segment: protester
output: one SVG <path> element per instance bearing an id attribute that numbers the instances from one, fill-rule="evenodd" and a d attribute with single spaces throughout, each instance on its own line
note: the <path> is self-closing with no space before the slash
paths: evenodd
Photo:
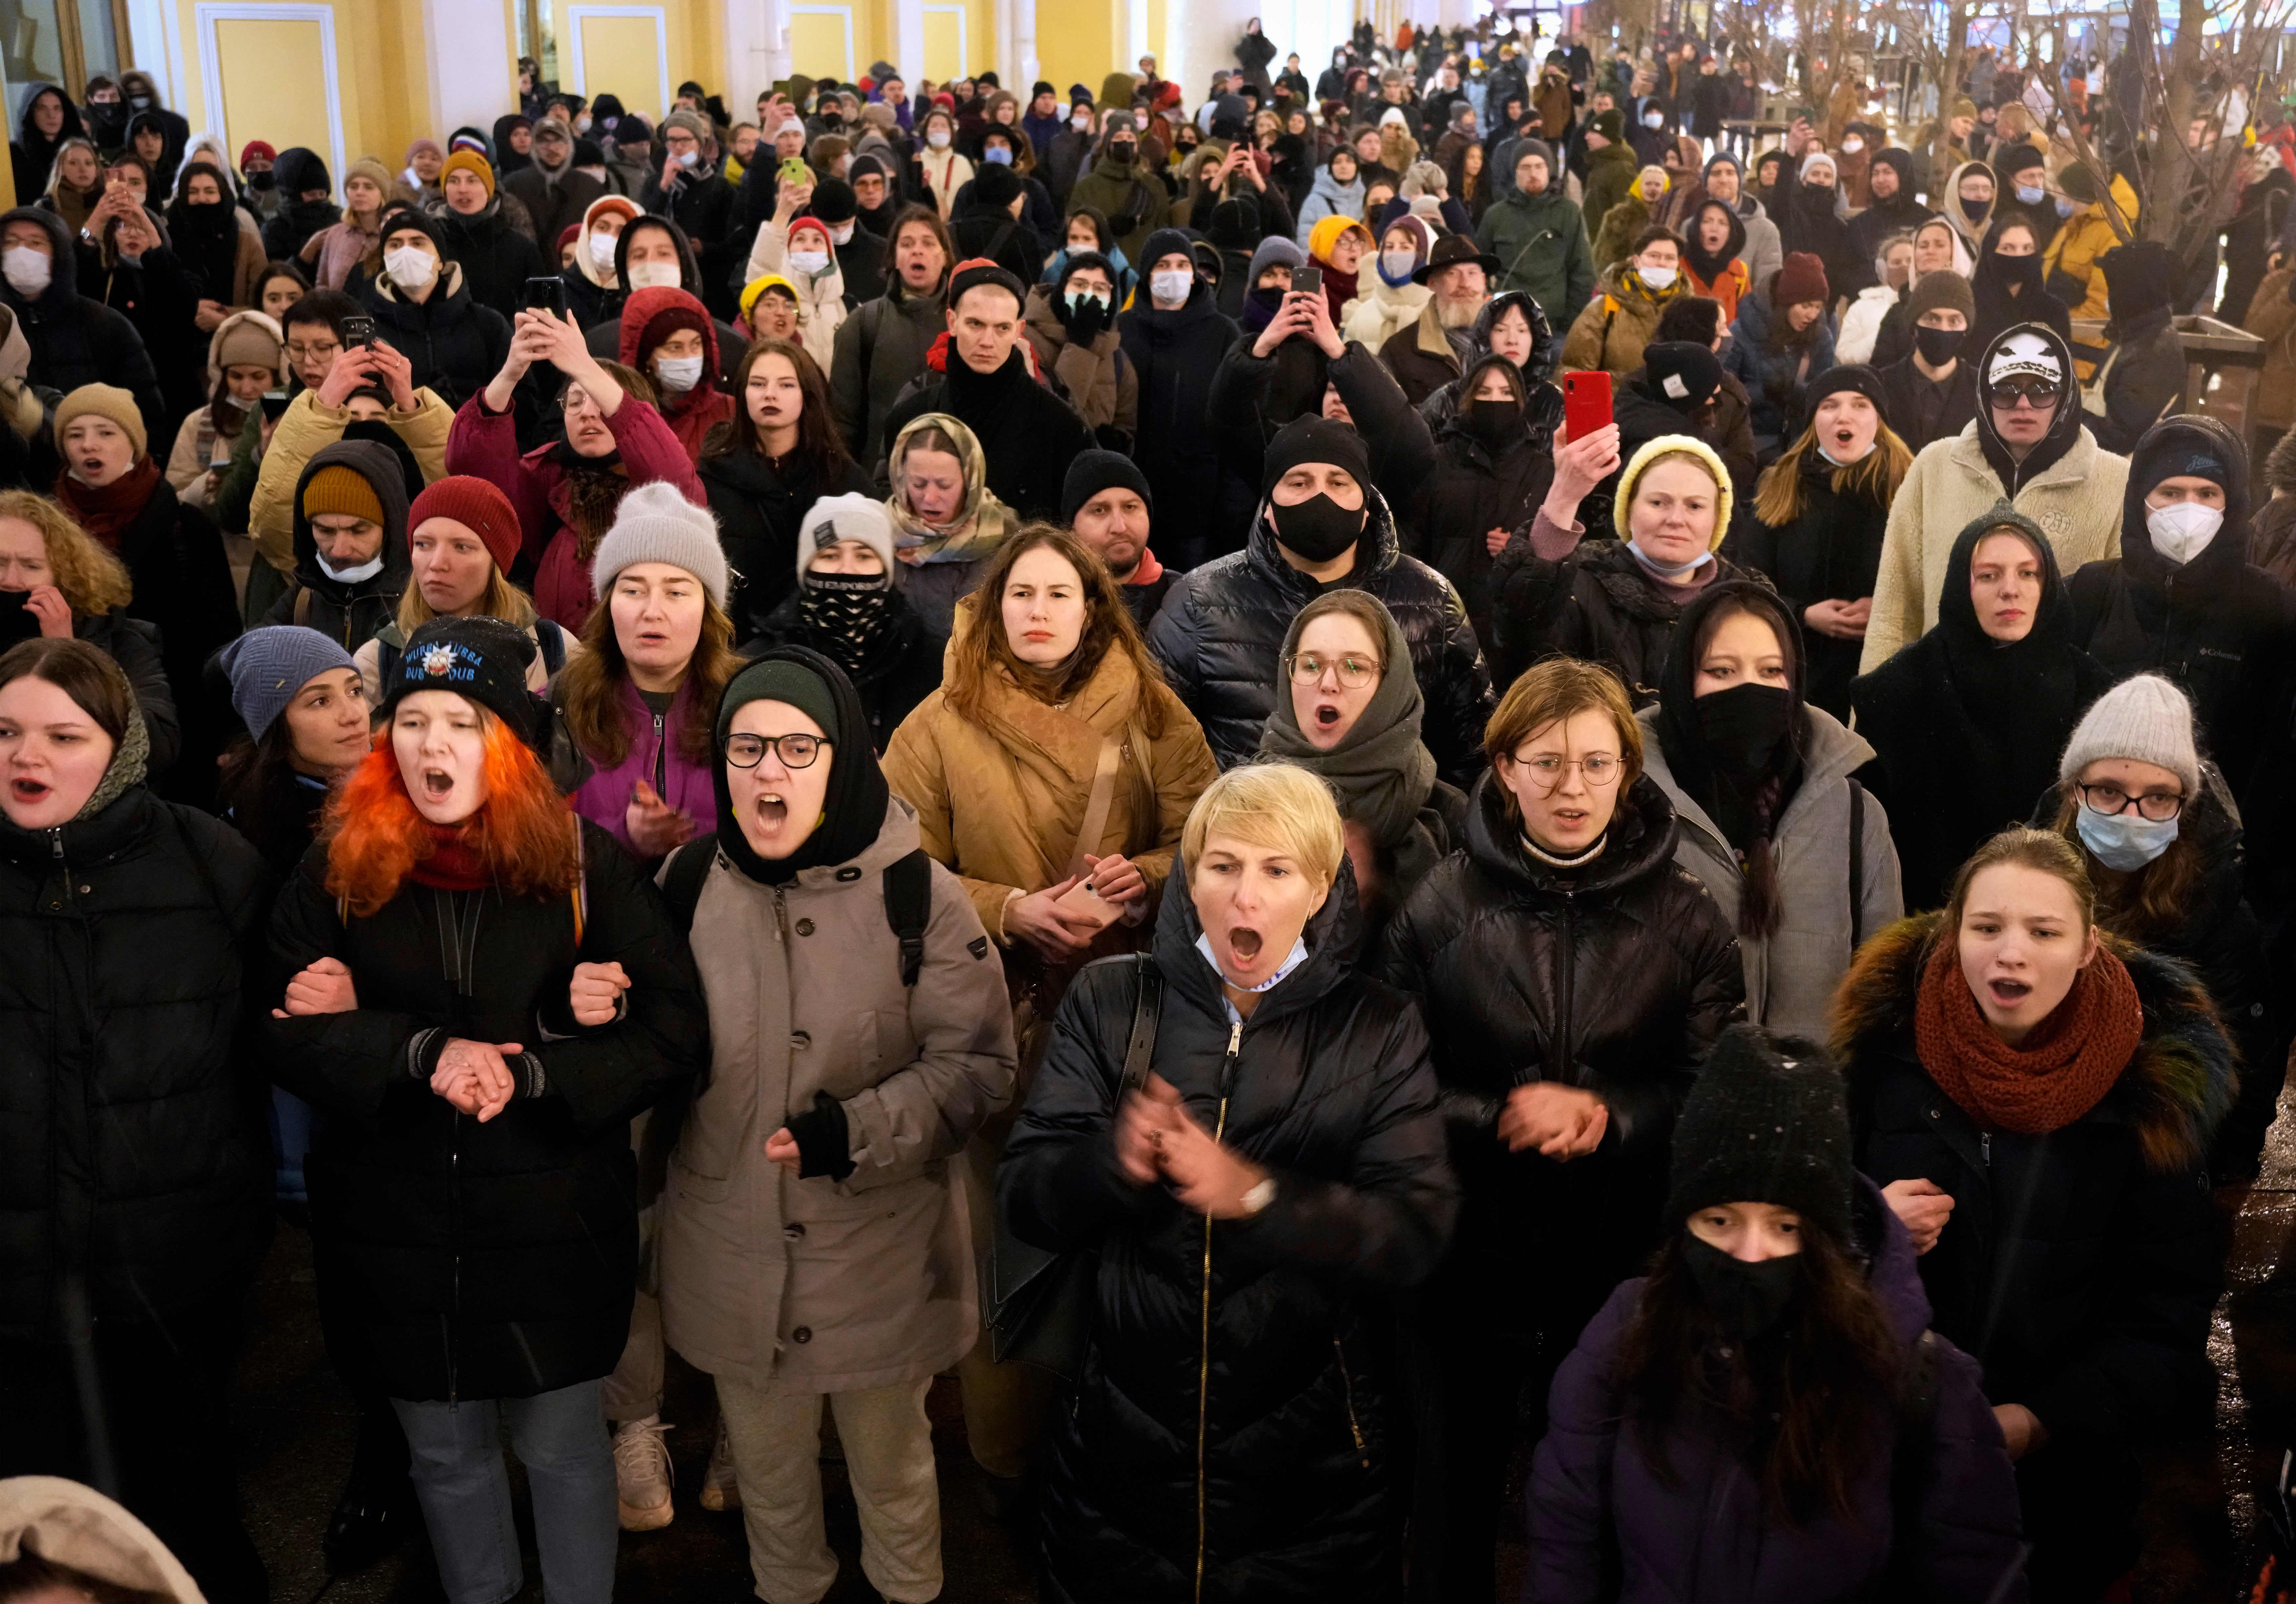
<path id="1" fill-rule="evenodd" d="M 344 211 L 332 202 L 332 181 L 324 160 L 307 147 L 294 146 L 279 152 L 270 171 L 279 207 L 262 225 L 262 243 L 267 258 L 276 262 L 299 260 L 310 238 L 341 221 Z"/>
<path id="2" fill-rule="evenodd" d="M 1362 343 L 1368 350 L 1377 354 L 1390 337 L 1412 326 L 1432 298 L 1432 292 L 1417 279 L 1418 270 L 1426 265 L 1432 241 L 1432 226 L 1424 219 L 1406 215 L 1395 219 L 1382 228 L 1378 254 L 1365 259 L 1358 271 L 1361 292 L 1350 304 L 1341 333 L 1346 339 Z"/>
<path id="3" fill-rule="evenodd" d="M 1975 308 L 1972 324 L 1972 345 L 1982 349 L 2006 329 L 2022 324 L 2042 324 L 2070 341 L 2070 315 L 2067 304 L 2045 286 L 2038 237 L 2030 224 L 2020 217 L 1997 220 L 1984 236 L 1971 284 Z"/>
<path id="4" fill-rule="evenodd" d="M 1898 304 L 1912 282 L 1915 251 L 1911 234 L 1902 233 L 1888 236 L 1868 262 L 1865 285 L 1841 310 L 1836 340 L 1837 359 L 1843 364 L 1869 364 L 1882 325 L 1890 311 Z"/>
<path id="5" fill-rule="evenodd" d="M 345 440 L 322 448 L 309 458 L 293 487 L 291 539 L 296 564 L 288 589 L 274 604 L 264 621 L 312 627 L 352 653 L 393 621 L 409 575 L 406 518 L 409 502 L 405 473 L 390 448 L 369 440 Z"/>
<path id="6" fill-rule="evenodd" d="M 1833 992 L 1864 938 L 1896 920 L 1902 912 L 1900 874 L 1885 810 L 1849 777 L 1874 759 L 1874 749 L 1832 713 L 1805 699 L 1810 667 L 1790 605 L 1759 583 L 1739 581 L 1710 587 L 1685 610 L 1665 666 L 1659 703 L 1640 712 L 1648 773 L 1667 794 L 1678 818 L 1675 860 L 1704 885 L 1737 932 L 1749 1022 L 1796 1038 L 1823 1034 Z"/>
<path id="7" fill-rule="evenodd" d="M 372 701 L 365 679 L 343 648 L 317 631 L 290 625 L 249 630 L 219 653 L 217 662 L 229 680 L 231 703 L 243 728 L 226 755 L 217 793 L 222 816 L 260 852 L 274 878 L 283 880 L 299 866 L 313 843 L 332 786 L 363 762 L 369 750 Z M 296 1190 L 301 1191 L 302 1153 L 307 1149 L 311 1122 L 308 1105 L 295 1099 L 300 1110 L 299 1139 L 291 1150 Z M 275 1100 L 291 1096 L 275 1089 Z"/>
<path id="8" fill-rule="evenodd" d="M 1999 334 L 1975 359 L 1980 403 L 1976 419 L 1959 434 L 1923 448 L 1892 502 L 1859 667 L 1869 674 L 1902 646 L 1935 625 L 1949 555 L 1972 521 L 2004 499 L 2048 533 L 2054 569 L 2062 572 L 2112 555 L 2126 487 L 2128 458 L 2101 450 L 2081 418 L 2070 347 L 2046 326 L 2025 324 Z"/>
<path id="9" fill-rule="evenodd" d="M 1833 333 L 1828 322 L 1829 277 L 1815 254 L 1790 251 L 1780 271 L 1740 303 L 1730 342 L 1722 358 L 1725 370 L 1741 382 L 1751 402 L 1751 423 L 1758 456 L 1771 459 L 1792 440 L 1813 399 L 1806 393 L 1808 382 L 1834 366 Z"/>
<path id="10" fill-rule="evenodd" d="M 1472 329 L 1488 301 L 1490 279 L 1500 266 L 1496 258 L 1480 251 L 1469 234 L 1446 234 L 1412 276 L 1431 290 L 1431 296 L 1414 323 L 1382 346 L 1382 360 L 1395 375 L 1408 402 L 1416 408 L 1439 390 L 1461 378 L 1465 364 L 1460 349 L 1470 342 Z"/>
<path id="11" fill-rule="evenodd" d="M 1029 288 L 1022 331 L 1031 349 L 1037 371 L 1057 382 L 1103 448 L 1129 451 L 1139 433 L 1139 366 L 1123 355 L 1117 321 L 1116 271 L 1108 260 L 1093 253 L 1070 253 L 1057 280 Z M 1138 308 L 1133 315 L 1136 320 L 1147 309 Z"/>
<path id="12" fill-rule="evenodd" d="M 1832 1040 L 1849 1087 L 1855 1158 L 1913 1233 L 1934 1330 L 1976 1358 L 2016 1473 L 2030 1582 L 2036 1598 L 2079 1598 L 2126 1588 L 2139 1542 L 2140 1453 L 2179 1419 L 2205 1427 L 2214 1390 L 2206 1345 L 2221 1280 L 2219 1229 L 2204 1177 L 2208 1143 L 2237 1085 L 2234 1056 L 2205 991 L 2189 969 L 2097 931 L 2095 892 L 2079 852 L 2059 835 L 2021 828 L 1990 838 L 1957 874 L 1944 913 L 1894 926 L 1863 950 L 1838 1000 Z M 1988 1271 L 2013 1259 L 2019 1274 Z"/>
<path id="13" fill-rule="evenodd" d="M 1907 353 L 1897 362 L 1879 366 L 1880 352 L 1875 357 L 1884 423 L 1916 455 L 1938 440 L 1954 437 L 1975 419 L 1978 407 L 1977 353 L 1967 337 L 1975 306 L 1968 281 L 1949 270 L 1921 274 L 1894 311 L 1903 308 L 1908 320 Z"/>
<path id="14" fill-rule="evenodd" d="M 1549 1433 L 1536 1454 L 1528 1496 L 1530 1562 L 1523 1597 L 1538 1600 L 1587 1597 L 1611 1565 L 1680 1597 L 1842 1598 L 1900 1576 L 1942 1597 L 2023 1597 L 2015 1483 L 1975 1361 L 1931 1332 L 1911 1236 L 1853 1165 L 1850 1125 L 1838 1072 L 1811 1045 L 1737 1026 L 1726 1033 L 1685 1100 L 1675 1132 L 1664 1243 L 1646 1275 L 1620 1285 L 1555 1377 Z M 1928 1376 L 1919 1421 L 1899 1399 L 1909 1369 Z M 1914 1482 L 1898 1466 L 1916 1454 L 1924 1472 Z"/>
<path id="15" fill-rule="evenodd" d="M 223 167 L 205 160 L 187 162 L 179 178 L 177 193 L 166 211 L 169 237 L 181 263 L 199 279 L 200 295 L 195 324 L 202 333 L 212 333 L 225 317 L 255 304 L 255 287 L 266 264 L 258 231 L 251 216 L 236 205 Z"/>
<path id="16" fill-rule="evenodd" d="M 1734 321 L 1738 304 L 1751 292 L 1753 279 L 1742 258 L 1746 246 L 1745 225 L 1732 207 L 1718 200 L 1702 202 L 1688 221 L 1683 235 L 1682 263 L 1688 288 L 1692 294 L 1711 298 L 1718 304 L 1725 322 Z"/>
<path id="17" fill-rule="evenodd" d="M 0 657 L 0 881 L 7 913 L 0 926 L 9 972 L 4 1082 L 12 1090 L 4 1187 L 10 1228 L 0 1262 L 0 1402 L 8 1420 L 0 1473 L 108 1481 L 214 1600 L 245 1604 L 269 1596 L 264 1565 L 241 1519 L 230 1454 L 229 1384 L 240 1346 L 241 1307 L 269 1238 L 261 1054 L 251 1027 L 266 966 L 260 932 L 266 878 L 262 857 L 220 820 L 155 797 L 144 783 L 149 740 L 120 667 L 89 641 L 22 639 Z"/>
<path id="18" fill-rule="evenodd" d="M 2047 291 L 2068 308 L 2072 317 L 2094 321 L 2111 316 L 2109 285 L 2100 259 L 2130 237 L 2141 237 L 2144 231 L 2137 195 L 2128 178 L 2117 171 L 2110 175 L 2110 183 L 2100 189 L 2097 171 L 2083 160 L 2067 165 L 2057 176 L 2057 187 L 2073 209 L 2042 251 L 2042 272 Z"/>
<path id="19" fill-rule="evenodd" d="M 2185 264 L 2169 246 L 2158 241 L 2136 241 L 2108 251 L 2099 259 L 2099 268 L 2110 286 L 2112 317 L 2104 334 L 2113 348 L 2097 372 L 2095 388 L 2101 392 L 2104 408 L 2095 427 L 2100 447 L 2128 455 L 2152 426 L 2182 407 L 2189 381 L 2183 339 L 2172 320 L 2186 273 Z"/>
<path id="20" fill-rule="evenodd" d="M 78 262 L 70 232 L 55 213 L 35 207 L 19 207 L 0 215 L 0 250 L 7 270 L 0 273 L 0 301 L 30 345 L 30 358 L 23 377 L 29 384 L 63 394 L 94 384 L 119 387 L 132 394 L 147 435 L 166 438 L 169 416 L 151 356 L 132 322 L 121 313 L 78 292 Z"/>
<path id="21" fill-rule="evenodd" d="M 625 289 L 619 276 L 619 241 L 620 234 L 641 214 L 635 202 L 626 197 L 607 194 L 590 203 L 578 225 L 572 262 L 559 274 L 565 285 L 568 312 L 584 330 L 610 320 L 617 311 Z M 504 315 L 515 318 L 515 310 Z"/>
<path id="22" fill-rule="evenodd" d="M 1469 794 L 1464 844 L 1421 882 L 1390 928 L 1374 974 L 1423 998 L 1446 1124 L 1464 1197 L 1457 1233 L 1435 1278 L 1414 1296 L 1405 1321 L 1413 1382 L 1417 1483 L 1412 1520 L 1414 1597 L 1477 1598 L 1491 1590 L 1501 1486 L 1518 1430 L 1518 1411 L 1493 1400 L 1544 1396 L 1546 1372 L 1615 1286 L 1660 1242 L 1669 1128 L 1702 1058 L 1744 1006 L 1738 950 L 1722 911 L 1693 878 L 1672 868 L 1677 826 L 1663 790 L 1642 773 L 1644 740 L 1624 687 L 1605 668 L 1561 657 L 1537 664 L 1513 683 L 1488 726 L 1488 769 Z M 1579 1222 L 1570 1232 L 1537 1231 L 1534 1222 L 1563 1218 Z"/>
<path id="23" fill-rule="evenodd" d="M 62 88 L 52 83 L 36 82 L 29 86 L 19 116 L 18 135 L 10 150 L 15 194 L 19 197 L 38 194 L 45 187 L 65 141 L 85 138 L 86 130 L 78 110 Z"/>
<path id="24" fill-rule="evenodd" d="M 924 370 L 928 350 L 947 333 L 947 284 L 956 259 L 945 222 L 931 207 L 904 209 L 892 225 L 884 294 L 857 308 L 838 331 L 830 374 L 837 424 L 855 460 L 871 467 L 885 456 L 887 416 L 906 387 Z"/>
<path id="25" fill-rule="evenodd" d="M 1751 284 L 1764 283 L 1783 266 L 1784 252 L 1776 224 L 1771 220 L 1760 202 L 1743 188 L 1742 165 L 1735 156 L 1719 151 L 1706 162 L 1702 183 L 1707 196 L 1731 208 L 1747 232 L 1745 260 Z"/>
<path id="26" fill-rule="evenodd" d="M 1153 489 L 1134 461 L 1115 451 L 1095 449 L 1078 454 L 1063 485 L 1062 519 L 1081 543 L 1101 559 L 1118 585 L 1126 606 L 1144 632 L 1179 575 L 1158 559 L 1150 546 L 1154 509 Z"/>
<path id="27" fill-rule="evenodd" d="M 1313 180 L 1305 201 L 1299 206 L 1295 240 L 1303 250 L 1308 249 L 1312 233 L 1324 218 L 1332 217 L 1360 221 L 1364 215 L 1364 188 L 1355 152 L 1345 145 L 1332 151 Z"/>
<path id="28" fill-rule="evenodd" d="M 604 832 L 571 821 L 531 746 L 543 709 L 525 689 L 529 640 L 497 620 L 437 620 L 412 637 L 381 708 L 385 734 L 330 803 L 322 840 L 283 890 L 271 923 L 272 958 L 289 980 L 269 1030 L 275 1074 L 323 1111 L 311 1178 L 319 1297 L 332 1361 L 351 1383 L 381 1388 L 405 1428 L 430 1542 L 450 1598 L 515 1592 L 522 1579 L 499 1432 L 506 1421 L 532 1492 L 545 1588 L 564 1598 L 609 1597 L 618 1530 L 599 1384 L 623 1348 L 637 1267 L 637 1227 L 623 1176 L 630 1115 L 707 1065 L 707 1018 L 684 942 Z M 442 944 L 434 925 L 468 932 Z"/>
<path id="29" fill-rule="evenodd" d="M 390 182 L 387 170 L 373 158 L 364 158 L 349 165 L 343 181 L 345 205 L 342 219 L 312 234 L 295 256 L 310 272 L 316 287 L 332 290 L 353 288 L 353 276 L 361 286 L 377 276 L 381 269 L 383 207 L 390 198 Z"/>
<path id="30" fill-rule="evenodd" d="M 593 202 L 610 192 L 604 181 L 576 169 L 574 136 L 566 125 L 547 118 L 533 126 L 529 163 L 500 179 L 500 188 L 518 199 L 532 219 L 537 241 L 554 241 L 566 227 L 580 225 Z"/>
<path id="31" fill-rule="evenodd" d="M 1964 860 L 2005 820 L 2030 815 L 2035 799 L 2055 781 L 2054 763 L 2083 711 L 2111 684 L 2111 676 L 2074 641 L 2071 612 L 2055 553 L 2039 525 L 2006 506 L 1999 504 L 1965 526 L 1949 550 L 1936 626 L 1852 683 L 1851 698 L 1857 729 L 1875 748 L 1878 766 L 1866 777 L 1889 812 L 1904 871 L 1906 905 L 1919 909 L 1942 904 Z M 1939 763 L 1940 753 L 1956 754 L 1952 764 Z"/>
<path id="32" fill-rule="evenodd" d="M 622 366 L 645 374 L 660 398 L 659 412 L 690 458 L 698 460 L 711 429 L 730 422 L 737 409 L 734 399 L 717 387 L 720 364 L 715 323 L 700 300 L 682 290 L 664 286 L 635 289 L 622 303 L 619 358 Z"/>
<path id="33" fill-rule="evenodd" d="M 1044 1592 L 1062 1600 L 1185 1591 L 1196 1577 L 1219 1595 L 1257 1591 L 1321 1599 L 1399 1591 L 1402 1495 L 1391 1448 L 1404 1431 L 1404 1403 L 1376 1353 L 1385 1299 L 1422 1280 L 1437 1261 L 1456 1207 L 1423 1024 L 1400 993 L 1355 976 L 1360 924 L 1337 813 L 1322 783 L 1288 765 L 1271 763 L 1224 775 L 1190 813 L 1181 853 L 1187 894 L 1166 899 L 1148 961 L 1097 967 L 1062 1002 L 1059 1032 L 1010 1141 L 998 1199 L 1014 1235 L 1049 1250 L 1097 1250 L 1102 1264 L 1078 1406 L 1056 1415 L 1044 1494 Z M 1155 1045 L 1138 1090 L 1109 1084 L 1142 1017 L 1153 1017 Z M 1221 1378 L 1223 1403 L 1206 1414 L 1202 1377 Z M 1193 1354 L 1169 1333 L 1195 1329 Z"/>
<path id="34" fill-rule="evenodd" d="M 1412 520 L 1429 561 L 1457 591 L 1479 640 L 1492 639 L 1490 578 L 1494 555 L 1545 498 L 1554 472 L 1551 448 L 1531 383 L 1521 368 L 1505 354 L 1495 352 L 1476 359 L 1456 386 L 1459 399 L 1434 431 L 1438 464 Z"/>
<path id="35" fill-rule="evenodd" d="M 475 302 L 509 319 L 526 306 L 528 280 L 553 276 L 534 238 L 516 226 L 509 208 L 517 203 L 497 189 L 494 169 L 481 153 L 459 148 L 445 159 L 439 202 L 429 210 L 441 256 L 462 269 L 463 282 Z M 585 221 L 598 211 L 594 203 Z"/>
<path id="36" fill-rule="evenodd" d="M 894 529 L 899 582 L 910 604 L 931 631 L 947 637 L 953 632 L 955 605 L 977 586 L 982 567 L 1020 522 L 989 487 L 987 466 L 978 441 L 963 424 L 948 415 L 927 413 L 908 423 L 894 439 L 887 464 L 892 489 L 885 502 Z"/>
<path id="37" fill-rule="evenodd" d="M 1563 344 L 1561 360 L 1566 368 L 1608 371 L 1617 377 L 1640 366 L 1644 348 L 1654 336 L 1655 326 L 1668 302 L 1686 292 L 1679 280 L 1680 240 L 1669 231 L 1652 227 L 1637 236 L 1630 257 L 1605 270 L 1597 284 L 1597 293 L 1577 314 Z"/>
<path id="38" fill-rule="evenodd" d="M 217 504 L 223 480 L 256 465 L 266 421 L 260 406 L 262 396 L 283 385 L 287 368 L 283 337 L 278 323 L 261 311 L 234 311 L 209 336 L 207 371 L 209 402 L 184 419 L 174 441 L 164 473 L 184 505 L 202 508 Z M 244 502 L 254 486 L 250 477 L 238 492 L 242 506 L 240 522 L 245 523 Z"/>

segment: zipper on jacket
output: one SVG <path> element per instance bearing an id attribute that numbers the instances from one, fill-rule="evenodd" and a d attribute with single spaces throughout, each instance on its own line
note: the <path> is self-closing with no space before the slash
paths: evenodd
<path id="1" fill-rule="evenodd" d="M 1343 1396 L 1349 1426 L 1360 1466 L 1367 1471 L 1372 1468 L 1365 1440 L 1361 1430 L 1353 1395 L 1352 1378 L 1348 1368 L 1342 1341 L 1335 1334 L 1333 1344 L 1343 1386 Z"/>
<path id="2" fill-rule="evenodd" d="M 447 1349 L 449 1410 L 459 1408 L 459 1353 L 463 1332 L 461 1308 L 463 1233 L 463 1226 L 462 1159 L 463 1119 L 459 1109 L 451 1112 L 454 1133 L 450 1156 L 450 1184 L 453 1247 L 450 1295 L 450 1317 Z"/>
<path id="3" fill-rule="evenodd" d="M 1555 1010 L 1554 1033 L 1549 1050 L 1546 1078 L 1562 1086 L 1574 1084 L 1570 1073 L 1572 1060 L 1573 996 L 1575 983 L 1575 890 L 1565 888 L 1562 938 L 1557 944 L 1554 966 Z"/>
<path id="4" fill-rule="evenodd" d="M 1212 1220 L 1208 1214 L 1204 1220 L 1201 1306 L 1201 1333 L 1199 1402 L 1196 1453 L 1196 1496 L 1197 1537 L 1194 1588 L 1195 1604 L 1201 1604 L 1208 1536 L 1206 1477 L 1211 1277 Z M 1233 1021 L 1229 1042 L 1216 1081 L 1220 1094 L 1213 1139 L 1223 1140 L 1233 1073 L 1238 1057 L 1242 1021 Z"/>
<path id="5" fill-rule="evenodd" d="M 1980 1156 L 1985 1166 L 1989 1172 L 1990 1164 L 1990 1131 L 1980 1131 Z"/>
<path id="6" fill-rule="evenodd" d="M 652 714 L 655 744 L 654 766 L 654 788 L 658 796 L 667 802 L 667 790 L 665 729 L 665 715 L 659 711 Z"/>

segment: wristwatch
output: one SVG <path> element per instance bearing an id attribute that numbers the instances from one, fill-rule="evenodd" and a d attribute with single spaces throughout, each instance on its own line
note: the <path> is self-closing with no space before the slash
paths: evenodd
<path id="1" fill-rule="evenodd" d="M 1243 1217 L 1248 1219 L 1256 1216 L 1272 1203 L 1276 1194 L 1276 1183 L 1273 1176 L 1265 1178 L 1243 1194 L 1241 1202 Z"/>

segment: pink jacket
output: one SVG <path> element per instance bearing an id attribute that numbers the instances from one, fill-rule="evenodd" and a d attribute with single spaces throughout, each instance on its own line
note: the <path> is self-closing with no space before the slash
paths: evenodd
<path id="1" fill-rule="evenodd" d="M 630 749 L 622 762 L 611 768 L 598 768 L 575 790 L 572 800 L 576 812 L 611 833 L 636 857 L 642 857 L 627 837 L 626 811 L 639 781 L 653 785 L 665 802 L 692 817 L 695 837 L 717 829 L 715 793 L 709 765 L 691 762 L 678 751 L 677 732 L 687 715 L 693 686 L 689 676 L 667 714 L 657 720 L 634 686 L 625 679 L 619 693 L 626 726 L 631 733 Z M 585 761 L 596 761 L 586 752 Z"/>
<path id="2" fill-rule="evenodd" d="M 578 635 L 596 600 L 587 565 L 578 556 L 578 537 L 569 522 L 570 489 L 554 443 L 520 455 L 512 416 L 488 411 L 481 391 L 456 412 L 446 448 L 446 473 L 482 477 L 505 492 L 519 513 L 526 559 L 535 563 L 534 598 L 540 613 Z M 686 451 L 658 410 L 629 396 L 607 422 L 630 484 L 667 481 L 696 506 L 706 506 L 706 495 Z"/>

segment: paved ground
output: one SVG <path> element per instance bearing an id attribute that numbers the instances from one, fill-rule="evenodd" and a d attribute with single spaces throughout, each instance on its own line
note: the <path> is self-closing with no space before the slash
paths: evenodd
<path id="1" fill-rule="evenodd" d="M 2284 1099 L 2258 1186 L 2221 1192 L 2232 1231 L 2229 1285 L 2211 1342 L 2221 1380 L 2216 1430 L 2159 1455 L 2145 1511 L 2147 1561 L 2135 1593 L 2137 1604 L 2224 1604 L 2240 1595 L 2253 1557 L 2254 1490 L 2267 1484 L 2284 1448 L 2296 1444 L 2296 1114 Z M 239 1377 L 235 1426 L 239 1479 L 250 1526 L 270 1566 L 277 1604 L 307 1604 L 324 1583 L 317 1540 L 349 1459 L 356 1421 L 348 1394 L 326 1364 L 313 1307 L 308 1238 L 283 1228 L 258 1286 L 253 1342 Z M 673 1357 L 666 1418 L 679 1426 L 670 1440 L 678 1476 L 677 1519 L 663 1532 L 623 1536 L 619 1569 L 619 1596 L 638 1603 L 737 1604 L 752 1597 L 739 1515 L 706 1513 L 694 1502 L 715 1423 L 708 1381 Z M 1031 1604 L 1036 1596 L 1029 1567 L 1005 1531 L 982 1512 L 976 1495 L 953 1382 L 939 1382 L 930 1399 L 944 1491 L 945 1604 Z M 373 1571 L 339 1579 L 325 1592 L 326 1604 L 441 1600 L 430 1556 L 419 1538 Z M 824 1463 L 831 1539 L 846 1568 L 825 1604 L 873 1604 L 875 1595 L 859 1575 L 854 1506 L 831 1442 Z M 1502 1545 L 1500 1598 L 1512 1599 L 1520 1564 L 1520 1535 Z M 542 1600 L 529 1531 L 525 1601 Z M 1520 1455 L 1513 1479 L 1519 1508 Z"/>

